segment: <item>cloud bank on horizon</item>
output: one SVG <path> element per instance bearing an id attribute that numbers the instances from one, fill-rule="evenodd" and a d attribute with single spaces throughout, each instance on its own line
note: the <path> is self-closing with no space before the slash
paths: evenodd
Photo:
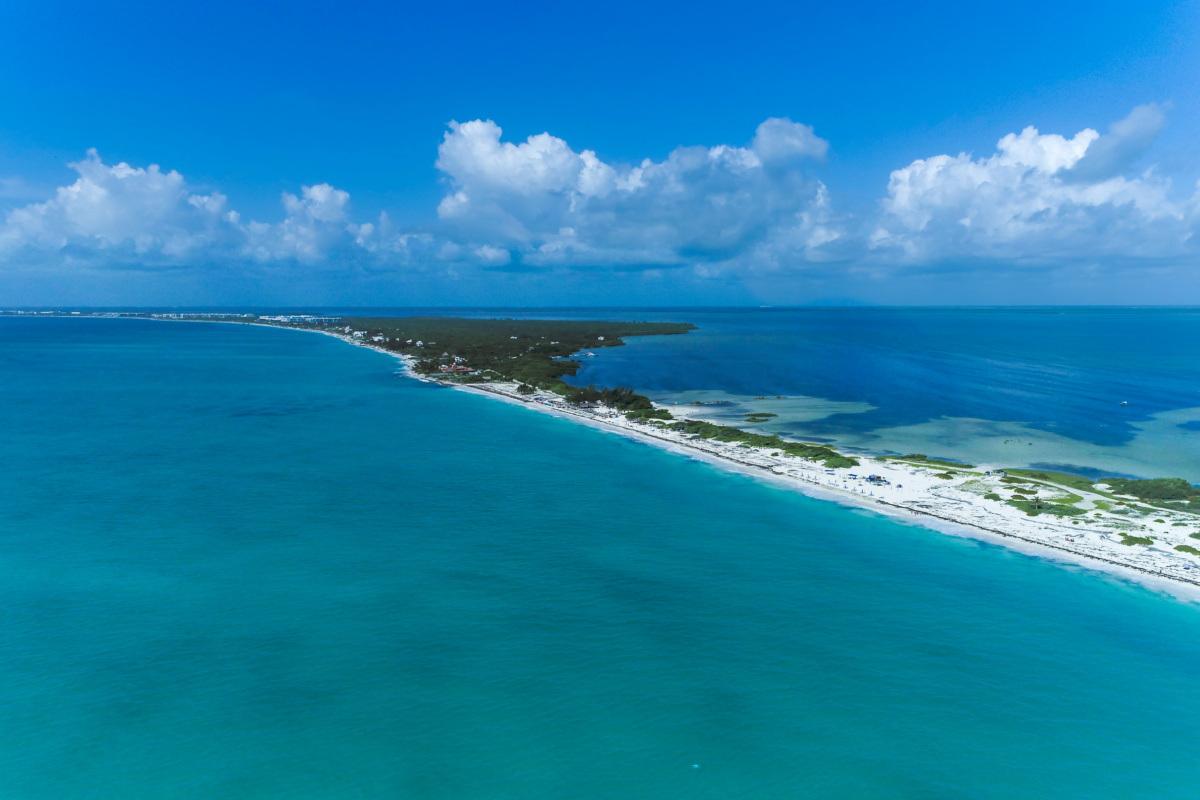
<path id="1" fill-rule="evenodd" d="M 1177 191 L 1153 165 L 1135 173 L 1166 123 L 1163 107 L 1141 105 L 1102 135 L 1090 128 L 1067 137 L 1030 128 L 1001 137 L 992 155 L 933 155 L 893 171 L 875 208 L 840 209 L 818 174 L 831 146 L 809 126 L 780 117 L 761 122 L 747 146 L 679 146 L 661 161 L 606 163 L 590 150 L 575 151 L 565 140 L 544 132 L 519 143 L 503 141 L 501 128 L 489 119 L 449 124 L 435 160 L 446 189 L 433 224 L 401 231 L 386 218 L 355 222 L 348 193 L 322 182 L 282 196 L 283 220 L 274 223 L 245 220 L 219 191 L 197 191 L 176 170 L 105 163 L 95 150 L 71 166 L 79 177 L 47 199 L 8 210 L 0 230 L 0 260 L 9 270 L 180 269 L 226 262 L 303 268 L 351 263 L 366 269 L 434 272 L 467 268 L 514 271 L 691 269 L 697 276 L 852 270 L 964 269 L 1002 263 L 1026 268 L 1115 263 L 1172 263 L 1194 258 L 1200 218 L 1200 187 Z"/>
<path id="2" fill-rule="evenodd" d="M 1057 134 L 1041 134 L 1032 126 L 1000 138 L 995 154 L 978 160 L 964 153 L 922 159 L 891 173 L 879 220 L 868 238 L 868 248 L 907 264 L 987 260 L 1055 265 L 1082 260 L 1165 260 L 1195 253 L 1200 204 L 1200 186 L 1189 197 L 1173 200 L 1171 179 L 1158 175 L 1152 166 L 1133 178 L 1125 175 L 1126 170 L 1147 152 L 1166 122 L 1162 108 L 1145 104 L 1114 125 L 1106 136 L 1087 128 L 1069 139 Z"/>

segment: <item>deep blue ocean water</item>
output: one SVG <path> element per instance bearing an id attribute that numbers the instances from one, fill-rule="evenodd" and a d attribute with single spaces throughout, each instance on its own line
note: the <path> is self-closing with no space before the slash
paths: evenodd
<path id="1" fill-rule="evenodd" d="M 939 457 L 1007 465 L 1050 467 L 1091 475 L 1180 476 L 1200 485 L 1200 308 L 999 308 L 995 309 L 813 308 L 809 309 L 699 309 L 660 311 L 573 311 L 577 316 L 689 321 L 699 328 L 684 336 L 629 338 L 625 347 L 597 349 L 572 382 L 581 385 L 630 385 L 660 401 L 696 400 L 694 390 L 711 390 L 701 400 L 724 399 L 732 404 L 726 409 L 696 410 L 693 414 L 739 424 L 748 411 L 778 412 L 778 418 L 762 428 L 796 438 L 832 442 L 863 453 L 922 452 Z M 823 400 L 824 415 L 813 418 L 806 405 L 770 402 L 778 395 Z M 564 316 L 563 312 L 516 311 L 513 316 Z"/>
<path id="2" fill-rule="evenodd" d="M 1193 798 L 1200 790 L 1194 754 L 1200 746 L 1200 610 L 1140 587 L 795 495 L 639 443 L 511 406 L 395 377 L 389 358 L 317 335 L 227 325 L 79 319 L 0 320 L 0 798 Z"/>

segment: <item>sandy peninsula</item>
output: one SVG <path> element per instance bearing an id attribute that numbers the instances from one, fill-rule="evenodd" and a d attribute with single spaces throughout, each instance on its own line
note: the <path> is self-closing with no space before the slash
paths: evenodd
<path id="1" fill-rule="evenodd" d="M 775 450 L 700 438 L 651 421 L 629 419 L 609 408 L 581 408 L 565 403 L 560 395 L 540 390 L 532 394 L 521 393 L 516 382 L 459 383 L 414 372 L 412 358 L 333 331 L 317 331 L 398 359 L 407 377 L 514 404 L 636 439 L 821 499 L 832 500 L 947 533 L 995 542 L 1019 551 L 1131 580 L 1189 601 L 1200 602 L 1200 555 L 1175 548 L 1200 545 L 1200 515 L 1143 504 L 1131 497 L 1115 502 L 1113 494 L 1069 489 L 1050 482 L 1021 478 L 1019 488 L 1049 500 L 1071 493 L 1074 506 L 1085 512 L 1072 517 L 1031 516 L 1021 509 L 997 500 L 1017 488 L 999 465 L 952 469 L 893 458 L 856 455 L 860 466 L 834 469 Z M 681 417 L 688 409 L 667 408 Z"/>

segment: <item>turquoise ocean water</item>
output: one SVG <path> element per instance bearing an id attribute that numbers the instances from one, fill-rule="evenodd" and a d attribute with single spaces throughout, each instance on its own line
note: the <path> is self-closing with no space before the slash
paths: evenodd
<path id="1" fill-rule="evenodd" d="M 645 445 L 514 407 L 392 376 L 391 359 L 326 337 L 229 325 L 80 319 L 0 320 L 0 798 L 1194 798 L 1200 791 L 1200 610 L 1139 587 L 795 495 Z"/>

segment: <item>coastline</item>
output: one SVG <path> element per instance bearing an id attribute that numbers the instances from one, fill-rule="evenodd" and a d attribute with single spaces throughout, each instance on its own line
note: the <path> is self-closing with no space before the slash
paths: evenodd
<path id="1" fill-rule="evenodd" d="M 1064 567 L 1083 568 L 1107 577 L 1128 581 L 1190 603 L 1200 603 L 1200 565 L 1200 559 L 1159 552 L 1148 557 L 1143 548 L 1116 543 L 1104 548 L 1091 541 L 1077 548 L 1066 546 L 1097 531 L 1075 529 L 1066 521 L 1050 521 L 1038 518 L 1019 519 L 1012 514 L 988 514 L 981 497 L 976 503 L 947 487 L 892 492 L 892 497 L 869 494 L 857 481 L 839 486 L 820 479 L 829 475 L 822 465 L 770 457 L 754 448 L 740 448 L 653 428 L 648 424 L 629 422 L 619 415 L 606 416 L 566 407 L 549 405 L 549 394 L 520 395 L 515 384 L 457 384 L 416 374 L 411 357 L 330 331 L 292 328 L 330 336 L 352 345 L 375 351 L 398 360 L 404 377 L 516 405 L 626 437 L 806 496 L 885 516 L 892 520 L 963 538 L 1004 546 L 1012 551 L 1045 559 Z M 886 461 L 865 457 L 858 471 L 896 472 L 896 466 Z M 850 470 L 835 470 L 831 480 L 842 480 Z M 905 477 L 915 479 L 916 470 L 906 464 Z M 1126 557 L 1113 547 L 1128 548 L 1131 557 Z M 995 517 L 985 525 L 981 517 Z"/>

